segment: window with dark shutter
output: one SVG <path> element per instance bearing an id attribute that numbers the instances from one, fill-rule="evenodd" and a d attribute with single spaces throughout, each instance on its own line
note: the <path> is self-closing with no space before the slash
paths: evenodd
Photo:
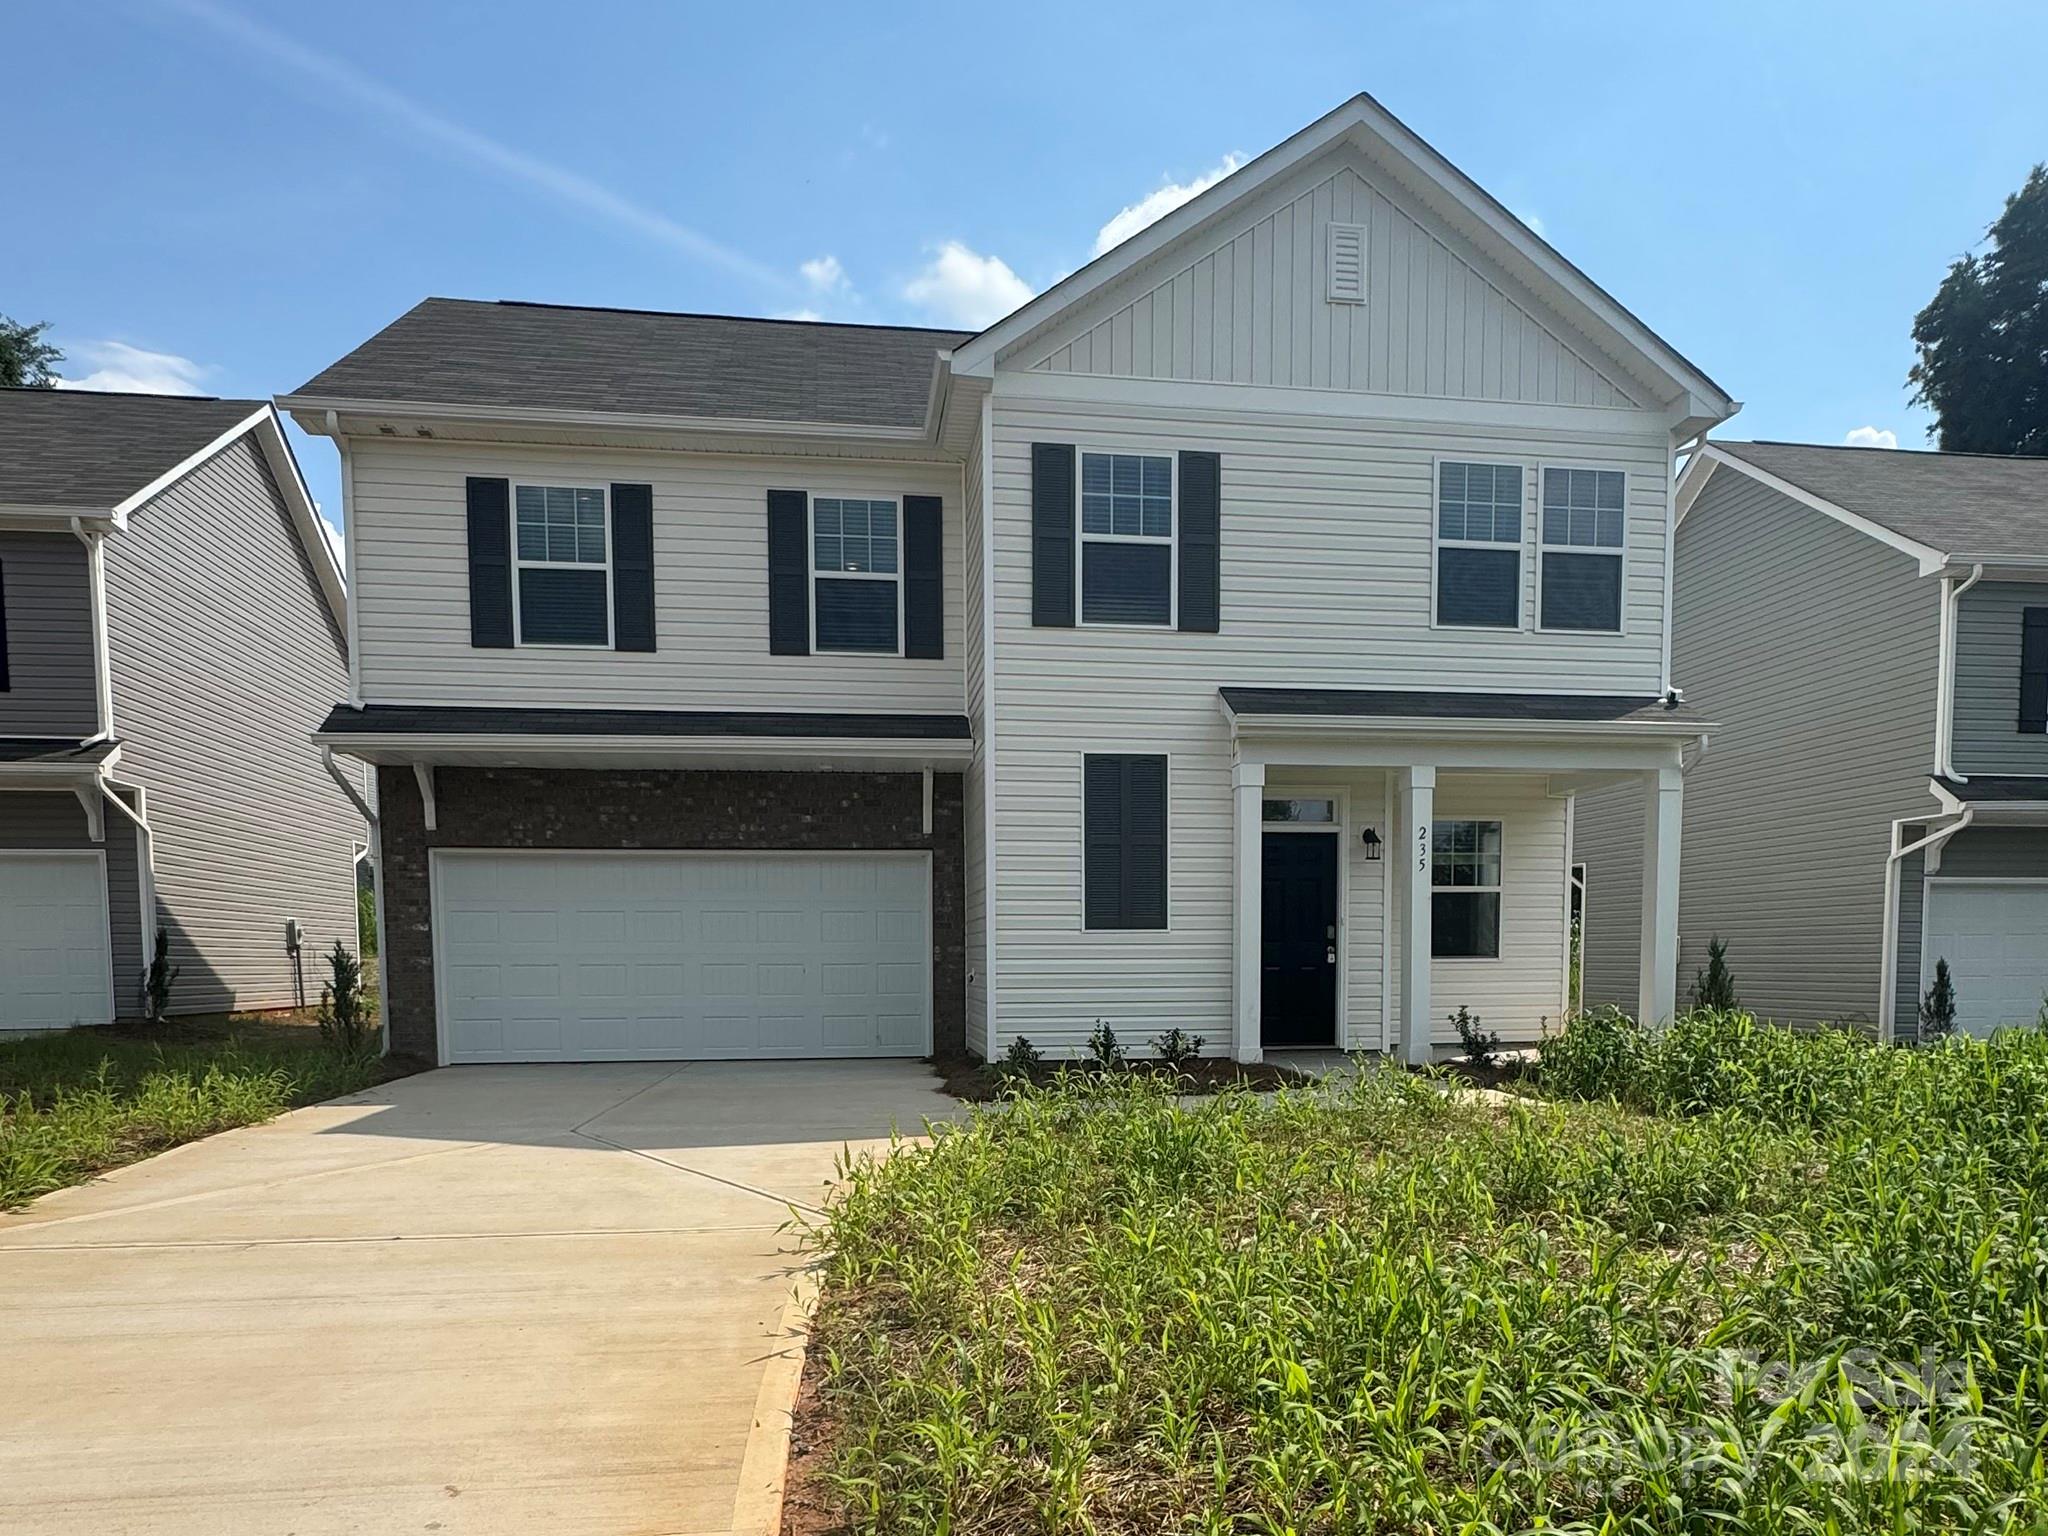
<path id="1" fill-rule="evenodd" d="M 612 582 L 614 645 L 620 651 L 651 652 L 656 649 L 652 531 L 652 486 L 643 484 L 612 484 Z"/>
<path id="2" fill-rule="evenodd" d="M 1032 625 L 1039 627 L 1071 627 L 1075 622 L 1074 583 L 1075 508 L 1074 503 L 1074 447 L 1069 444 L 1034 443 L 1031 450 L 1032 550 Z"/>
<path id="3" fill-rule="evenodd" d="M 515 641 L 510 528 L 510 485 L 504 478 L 467 477 L 466 498 L 470 617 L 473 648 L 510 648 Z"/>
<path id="4" fill-rule="evenodd" d="M 1174 459 L 1165 455 L 1084 452 L 1080 457 L 1081 613 L 1085 623 L 1165 626 L 1174 623 Z"/>
<path id="5" fill-rule="evenodd" d="M 944 655 L 943 572 L 943 523 L 941 498 L 933 496 L 904 496 L 904 655 L 919 659 L 942 659 Z"/>
<path id="6" fill-rule="evenodd" d="M 767 541 L 770 654 L 777 655 L 804 655 L 810 652 L 810 567 L 807 496 L 803 491 L 771 490 L 767 492 Z"/>
<path id="7" fill-rule="evenodd" d="M 1084 926 L 1091 930 L 1159 930 L 1167 927 L 1168 762 L 1164 755 L 1091 755 L 1084 756 Z"/>
<path id="8" fill-rule="evenodd" d="M 517 639 L 521 645 L 562 645 L 608 647 L 612 644 L 612 562 L 606 489 L 597 487 L 521 484 L 512 488 Z"/>
<path id="9" fill-rule="evenodd" d="M 1444 627 L 1519 628 L 1522 621 L 1521 556 L 1524 524 L 1522 468 L 1517 464 L 1446 462 L 1438 464 L 1435 513 L 1436 623 Z"/>
<path id="10" fill-rule="evenodd" d="M 1212 452 L 1183 451 L 1179 455 L 1179 629 L 1188 632 L 1217 633 L 1220 628 L 1220 456 Z"/>
<path id="11" fill-rule="evenodd" d="M 2020 703 L 2018 729 L 2024 733 L 2042 733 L 2048 730 L 2048 607 L 2028 607 L 2023 610 Z"/>
<path id="12" fill-rule="evenodd" d="M 815 646 L 819 652 L 880 652 L 896 655 L 900 648 L 901 567 L 898 504 L 892 499 L 819 495 L 810 498 L 814 564 Z"/>

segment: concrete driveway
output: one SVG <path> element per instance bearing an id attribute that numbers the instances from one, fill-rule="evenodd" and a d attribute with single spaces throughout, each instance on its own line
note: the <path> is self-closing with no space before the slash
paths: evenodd
<path id="1" fill-rule="evenodd" d="M 492 1533 L 722 1533 L 760 1521 L 781 1466 L 773 1435 L 749 1439 L 758 1409 L 772 1426 L 791 1386 L 786 1309 L 796 1262 L 789 1207 L 819 1204 L 842 1146 L 871 1147 L 952 1107 L 919 1063 L 781 1063 L 447 1068 L 176 1150 L 0 1220 L 0 1526 L 42 1533 Z"/>

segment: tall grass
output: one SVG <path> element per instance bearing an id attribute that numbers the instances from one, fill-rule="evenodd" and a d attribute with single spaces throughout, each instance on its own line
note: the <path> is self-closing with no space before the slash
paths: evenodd
<path id="1" fill-rule="evenodd" d="M 1702 1532 L 2035 1531 L 2048 1525 L 2048 1214 L 2041 1197 L 2048 1046 L 2033 1036 L 1912 1053 L 1771 1032 L 1726 1015 L 1654 1040 L 1596 1025 L 1544 1058 L 1544 1081 L 1599 1102 L 1478 1103 L 1389 1070 L 1331 1094 L 1238 1095 L 1185 1112 L 1156 1084 L 1111 1080 L 1029 1092 L 916 1150 L 853 1167 L 823 1233 L 831 1282 L 818 1336 L 837 1441 L 833 1477 L 855 1529 L 896 1532 Z"/>

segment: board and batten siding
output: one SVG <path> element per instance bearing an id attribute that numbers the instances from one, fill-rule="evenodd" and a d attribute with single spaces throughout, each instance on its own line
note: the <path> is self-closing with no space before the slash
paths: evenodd
<path id="1" fill-rule="evenodd" d="M 987 757 L 983 575 L 983 470 L 978 433 L 964 465 L 961 555 L 963 596 L 962 615 L 965 708 L 974 737 L 974 750 L 963 782 L 963 852 L 965 901 L 966 985 L 965 1034 L 968 1051 L 985 1059 L 989 1054 L 988 1004 L 987 839 L 986 809 Z"/>
<path id="2" fill-rule="evenodd" d="M 1668 471 L 1661 425 L 1635 437 L 1416 424 L 1310 415 L 1119 407 L 1005 394 L 999 374 L 994 400 L 996 837 L 995 956 L 998 1046 L 1020 1033 L 1045 1047 L 1079 1044 L 1099 1017 L 1133 1041 L 1179 1024 L 1227 1051 L 1230 1032 L 1232 863 L 1231 742 L 1217 699 L 1223 685 L 1655 693 L 1661 677 L 1663 543 Z M 1217 635 L 1098 627 L 1031 627 L 1030 445 L 1040 440 L 1091 449 L 1219 452 L 1222 472 L 1221 627 Z M 1479 460 L 1616 466 L 1630 473 L 1623 634 L 1544 634 L 1534 631 L 1535 474 L 1526 474 L 1525 607 L 1531 627 L 1517 633 L 1432 628 L 1433 463 L 1437 455 Z M 1169 755 L 1169 930 L 1162 932 L 1085 933 L 1081 919 L 1081 757 L 1087 752 L 1163 752 Z M 1556 956 L 1531 1010 L 1553 1010 L 1563 987 Z M 1555 800 L 1556 919 L 1561 935 L 1563 802 Z"/>
<path id="3" fill-rule="evenodd" d="M 1956 769 L 1963 774 L 2048 775 L 2048 733 L 2018 731 L 2023 612 L 2028 607 L 2048 608 L 2048 584 L 1983 581 L 1962 595 L 1957 606 L 1953 759 Z"/>
<path id="4" fill-rule="evenodd" d="M 305 997 L 317 1002 L 326 954 L 337 941 L 358 949 L 354 850 L 368 835 L 362 819 L 324 771 L 310 734 L 347 691 L 345 648 L 283 499 L 253 438 L 245 435 L 146 503 L 104 547 L 116 734 L 124 743 L 117 778 L 143 786 L 153 835 L 159 915 L 181 974 L 171 996 L 173 1013 L 290 1006 L 298 998 L 284 936 L 287 918 L 302 924 Z"/>
<path id="5" fill-rule="evenodd" d="M 959 713 L 963 699 L 961 474 L 958 463 L 751 456 L 364 438 L 350 441 L 351 514 L 354 518 L 360 683 L 365 703 L 548 707 Z M 472 475 L 548 484 L 652 483 L 656 650 L 644 654 L 577 647 L 472 648 L 468 613 L 465 478 Z M 938 660 L 855 654 L 769 655 L 765 497 L 770 488 L 860 496 L 939 495 L 943 508 L 944 657 Z"/>
<path id="6" fill-rule="evenodd" d="M 1783 1023 L 1875 1022 L 1880 1001 L 1885 869 L 1892 820 L 1929 813 L 1939 629 L 1939 584 L 1919 578 L 1914 560 L 1730 469 L 1721 470 L 1699 494 L 1678 531 L 1674 557 L 1673 681 L 1716 728 L 1686 777 L 1681 872 L 1678 994 L 1682 1005 L 1712 936 L 1724 938 L 1738 995 L 1746 1007 Z M 1586 1001 L 1634 1008 L 1641 866 L 1608 868 L 1598 851 L 1642 835 L 1642 795 L 1633 787 L 1580 797 L 1576 841 L 1588 871 Z"/>
<path id="7" fill-rule="evenodd" d="M 0 693 L 0 737 L 86 737 L 97 728 L 93 623 L 88 562 L 84 544 L 69 532 L 0 530 L 0 604 L 4 604 L 9 683 Z"/>
<path id="8" fill-rule="evenodd" d="M 99 850 L 105 855 L 114 1001 L 117 1016 L 134 1017 L 141 1013 L 141 981 L 145 960 L 142 944 L 139 832 L 117 809 L 104 812 L 105 842 L 92 842 L 82 806 L 71 792 L 0 792 L 0 850 Z"/>
<path id="9" fill-rule="evenodd" d="M 1340 157 L 1325 157 L 1228 215 L 1229 225 L 1175 250 L 1170 271 L 1151 264 L 1026 352 L 1037 371 L 1541 403 L 1631 408 L 1647 398 L 1620 373 L 1462 242 L 1441 229 L 1381 172 Z M 1333 223 L 1365 226 L 1367 298 L 1363 305 L 1327 301 L 1328 230 Z"/>

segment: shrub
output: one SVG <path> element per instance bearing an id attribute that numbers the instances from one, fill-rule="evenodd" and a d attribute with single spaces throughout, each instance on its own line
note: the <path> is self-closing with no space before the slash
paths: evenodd
<path id="1" fill-rule="evenodd" d="M 1177 1027 L 1153 1038 L 1151 1043 L 1154 1052 L 1164 1066 L 1176 1074 L 1183 1074 L 1194 1060 L 1200 1057 L 1206 1043 L 1204 1037 L 1194 1036 Z"/>
<path id="2" fill-rule="evenodd" d="M 1098 1020 L 1088 1039 L 1089 1063 L 1095 1070 L 1103 1072 L 1121 1071 L 1126 1065 L 1125 1052 L 1115 1033 L 1106 1021 Z"/>
<path id="3" fill-rule="evenodd" d="M 1457 1011 L 1449 1017 L 1456 1031 L 1467 1060 L 1473 1067 L 1488 1068 L 1494 1064 L 1501 1043 L 1498 1033 L 1482 1029 L 1483 1020 L 1461 1005 Z"/>
<path id="4" fill-rule="evenodd" d="M 1561 1033 L 1544 1037 L 1538 1048 L 1538 1077 L 1545 1090 L 1561 1097 L 1593 1100 L 1622 1097 L 1639 1080 L 1642 1063 L 1649 1046 L 1648 1034 L 1631 1017 L 1610 1006 L 1575 1016 Z"/>
<path id="5" fill-rule="evenodd" d="M 998 1072 L 1006 1078 L 1029 1080 L 1034 1078 L 1041 1072 L 1043 1065 L 1042 1053 L 1025 1037 L 1019 1036 L 1012 1039 L 997 1067 Z"/>
<path id="6" fill-rule="evenodd" d="M 1695 1008 L 1729 1010 L 1740 1007 L 1735 995 L 1732 975 L 1726 962 L 1727 943 L 1716 934 L 1710 937 L 1707 950 L 1708 960 L 1706 968 L 1697 974 L 1692 989 L 1692 998 Z"/>
<path id="7" fill-rule="evenodd" d="M 318 1020 L 322 1040 L 339 1055 L 352 1060 L 369 1056 L 373 1051 L 369 1013 L 362 987 L 361 964 L 338 939 L 327 958 L 331 978 L 323 985 Z"/>
<path id="8" fill-rule="evenodd" d="M 1945 1039 L 1953 1034 L 1956 1022 L 1956 996 L 1949 968 L 1945 958 L 1937 958 L 1934 979 L 1923 999 L 1919 1012 L 1920 1036 L 1922 1041 L 1931 1042 Z"/>
<path id="9" fill-rule="evenodd" d="M 357 894 L 359 945 L 359 953 L 366 958 L 375 958 L 378 953 L 375 895 L 373 889 L 359 887 Z"/>
<path id="10" fill-rule="evenodd" d="M 141 982 L 141 1001 L 145 1019 L 152 1024 L 160 1024 L 164 1021 L 172 988 L 181 972 L 181 968 L 170 964 L 168 955 L 169 933 L 160 926 L 156 932 L 153 956 L 143 974 Z"/>

